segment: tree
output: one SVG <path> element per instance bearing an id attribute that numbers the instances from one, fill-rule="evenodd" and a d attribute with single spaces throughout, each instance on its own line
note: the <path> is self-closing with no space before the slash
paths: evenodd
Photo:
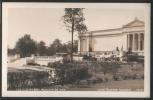
<path id="1" fill-rule="evenodd" d="M 37 48 L 36 42 L 32 39 L 31 39 L 30 35 L 27 34 L 25 35 L 19 39 L 16 43 L 15 49 L 19 52 L 20 56 L 23 57 L 31 56 L 31 54 L 36 54 Z"/>
<path id="2" fill-rule="evenodd" d="M 46 55 L 46 51 L 47 51 L 45 43 L 46 42 L 40 41 L 37 46 L 37 50 L 39 55 L 42 56 Z"/>
<path id="3" fill-rule="evenodd" d="M 79 41 L 75 40 L 73 42 L 73 52 L 77 52 L 78 50 L 78 42 Z M 72 42 L 70 42 L 67 44 L 67 48 L 69 52 L 71 49 Z"/>
<path id="4" fill-rule="evenodd" d="M 85 19 L 83 15 L 83 8 L 65 8 L 65 16 L 64 14 L 63 19 L 65 26 L 66 26 L 68 31 L 71 32 L 72 36 L 72 40 L 71 53 L 71 61 L 73 61 L 73 35 L 76 30 L 78 33 L 79 34 L 83 33 L 86 29 L 87 31 L 87 29 L 83 22 L 84 22 Z"/>
<path id="5" fill-rule="evenodd" d="M 63 53 L 71 53 L 68 51 L 70 51 L 68 47 L 67 48 L 67 44 L 63 43 L 65 44 L 62 44 L 62 49 L 61 49 Z"/>
<path id="6" fill-rule="evenodd" d="M 69 42 L 66 43 L 68 44 L 62 44 L 62 52 L 69 53 L 71 53 L 71 49 L 72 43 L 70 40 Z M 73 52 L 77 52 L 78 48 L 78 41 L 76 40 L 74 40 L 73 47 Z"/>
<path id="7" fill-rule="evenodd" d="M 50 47 L 48 49 L 48 53 L 49 55 L 53 55 L 57 53 L 58 52 L 62 52 L 62 44 L 60 40 L 59 39 L 55 39 L 51 45 L 50 43 Z"/>
<path id="8" fill-rule="evenodd" d="M 53 46 L 52 45 L 51 43 L 47 50 L 47 54 L 50 56 L 54 55 L 56 52 Z"/>
<path id="9" fill-rule="evenodd" d="M 14 49 L 8 48 L 8 53 L 7 51 L 8 55 L 13 55 L 17 54 L 16 50 Z"/>
<path id="10" fill-rule="evenodd" d="M 56 52 L 61 52 L 62 45 L 60 40 L 59 39 L 55 39 L 52 44 L 52 45 Z"/>

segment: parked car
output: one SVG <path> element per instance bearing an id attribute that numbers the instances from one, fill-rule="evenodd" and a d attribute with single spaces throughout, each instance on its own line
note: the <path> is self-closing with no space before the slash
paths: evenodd
<path id="1" fill-rule="evenodd" d="M 83 60 L 83 56 L 78 55 L 74 55 L 73 58 L 73 60 L 78 61 L 82 61 Z"/>
<path id="2" fill-rule="evenodd" d="M 94 57 L 86 55 L 84 55 L 83 58 L 83 60 L 88 60 L 95 61 L 98 60 Z"/>
<path id="3" fill-rule="evenodd" d="M 100 60 L 99 61 L 103 59 L 104 59 L 104 55 L 102 53 L 101 55 L 97 55 L 94 57 L 98 59 L 96 60 Z"/>
<path id="4" fill-rule="evenodd" d="M 138 60 L 138 56 L 137 53 L 129 53 L 125 56 L 127 57 L 127 61 L 137 61 Z"/>
<path id="5" fill-rule="evenodd" d="M 111 60 L 112 56 L 111 54 L 99 54 L 101 55 L 96 55 L 95 58 L 100 61 L 102 60 L 107 61 L 107 60 Z"/>

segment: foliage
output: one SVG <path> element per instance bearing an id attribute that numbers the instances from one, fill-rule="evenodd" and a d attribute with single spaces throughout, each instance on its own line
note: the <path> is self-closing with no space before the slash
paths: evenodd
<path id="1" fill-rule="evenodd" d="M 83 9 L 85 8 L 65 8 L 65 15 L 63 17 L 64 23 L 66 26 L 68 31 L 71 32 L 78 31 L 79 34 L 82 34 L 87 31 L 87 28 L 85 24 L 83 23 L 85 19 L 83 15 Z"/>
<path id="2" fill-rule="evenodd" d="M 31 54 L 36 54 L 42 56 L 48 55 L 49 56 L 56 54 L 58 52 L 67 53 L 71 53 L 71 47 L 72 43 L 71 42 L 65 43 L 62 44 L 60 40 L 58 39 L 56 39 L 52 42 L 54 43 L 51 43 L 49 47 L 47 47 L 45 42 L 43 41 L 39 41 L 41 42 L 37 43 L 32 39 L 31 39 L 30 35 L 27 35 L 26 33 L 26 35 L 22 37 L 17 41 L 16 46 L 14 49 L 9 49 L 8 47 L 8 54 L 11 55 L 20 54 L 21 56 L 22 57 L 31 56 Z M 77 52 L 78 43 L 76 39 L 74 42 L 74 49 L 73 47 L 74 52 Z"/>
<path id="3" fill-rule="evenodd" d="M 18 53 L 17 50 L 8 48 L 8 55 L 14 55 Z"/>
<path id="4" fill-rule="evenodd" d="M 119 68 L 120 68 L 120 64 L 116 62 L 90 62 L 92 63 L 88 63 L 88 65 L 90 69 L 91 70 L 95 72 L 96 73 L 101 73 L 101 71 L 104 75 L 109 73 L 110 74 L 116 74 L 117 73 Z"/>
<path id="5" fill-rule="evenodd" d="M 47 49 L 44 41 L 40 41 L 37 45 L 37 50 L 39 55 L 42 56 L 46 55 L 47 51 Z"/>
<path id="6" fill-rule="evenodd" d="M 55 80 L 49 80 L 49 75 L 47 72 L 43 71 L 44 72 L 36 71 L 25 70 L 23 71 L 19 70 L 15 72 L 8 72 L 8 90 L 25 89 L 41 89 L 48 88 L 46 89 L 54 88 L 54 85 L 58 84 L 61 85 L 68 84 L 70 83 L 74 85 L 75 83 L 78 84 L 87 84 L 89 87 L 90 83 L 92 85 L 96 83 L 106 82 L 110 81 L 127 80 L 139 80 L 144 79 L 144 68 L 142 63 L 133 63 L 133 65 L 131 65 L 128 63 L 125 64 L 116 62 L 78 62 L 73 61 L 73 63 L 71 62 L 67 63 L 61 63 L 59 62 L 51 63 L 47 66 L 53 68 L 54 68 L 56 72 Z M 96 73 L 94 74 L 90 74 L 90 70 L 91 70 Z M 105 76 L 104 74 L 105 72 Z"/>
<path id="7" fill-rule="evenodd" d="M 69 43 L 65 44 L 66 48 L 66 53 L 71 53 L 71 50 L 72 42 L 67 42 Z M 78 50 L 78 41 L 76 40 L 74 40 L 73 45 L 73 52 L 77 52 Z"/>
<path id="8" fill-rule="evenodd" d="M 63 63 L 70 63 L 71 61 L 71 59 L 69 55 L 64 57 L 63 58 Z"/>
<path id="9" fill-rule="evenodd" d="M 76 81 L 79 80 L 83 79 L 87 77 L 88 77 L 88 67 L 87 69 L 86 64 L 77 62 L 70 63 L 72 62 L 68 63 L 62 63 L 56 62 L 52 64 L 50 64 L 50 67 L 54 67 L 55 68 L 57 73 L 56 76 L 58 78 L 59 82 L 59 84 L 71 83 Z"/>
<path id="10" fill-rule="evenodd" d="M 21 57 L 31 56 L 31 54 L 35 54 L 37 50 L 37 46 L 35 41 L 32 39 L 31 39 L 30 35 L 27 34 L 25 35 L 18 40 L 16 44 L 15 48 L 19 53 Z"/>
<path id="11" fill-rule="evenodd" d="M 51 45 L 50 43 L 50 45 L 47 52 L 48 52 L 48 55 L 53 55 L 59 52 L 66 53 L 70 54 L 71 52 L 71 47 L 72 43 L 71 42 L 65 43 L 62 44 L 59 39 L 55 39 Z M 74 43 L 74 47 L 73 48 L 74 52 L 77 52 L 78 47 L 78 43 L 75 39 Z"/>
<path id="12" fill-rule="evenodd" d="M 59 39 L 55 39 L 52 44 L 51 46 L 53 47 L 56 52 L 60 52 L 62 47 L 61 41 Z"/>
<path id="13" fill-rule="evenodd" d="M 56 53 L 61 51 L 62 50 L 62 46 L 63 46 L 60 40 L 59 39 L 55 39 L 52 44 L 51 43 L 48 49 L 48 55 L 52 55 L 56 54 Z"/>
<path id="14" fill-rule="evenodd" d="M 26 71 L 8 72 L 8 79 L 7 77 L 8 85 L 8 90 L 12 90 L 25 89 L 31 89 L 33 88 L 42 89 L 43 86 L 43 88 L 47 85 L 46 81 L 46 77 L 48 77 L 48 73 L 46 72 L 32 71 L 28 71 L 24 70 Z"/>

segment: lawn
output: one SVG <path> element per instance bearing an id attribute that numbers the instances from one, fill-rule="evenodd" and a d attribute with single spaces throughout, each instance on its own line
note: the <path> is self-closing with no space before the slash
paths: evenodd
<path id="1" fill-rule="evenodd" d="M 144 87 L 144 80 L 123 80 L 119 81 L 111 81 L 103 83 L 99 83 L 91 85 L 87 87 L 82 87 L 80 88 L 76 86 L 72 87 L 67 89 L 67 91 L 98 91 L 96 90 L 101 91 L 136 91 L 140 90 L 143 91 Z"/>

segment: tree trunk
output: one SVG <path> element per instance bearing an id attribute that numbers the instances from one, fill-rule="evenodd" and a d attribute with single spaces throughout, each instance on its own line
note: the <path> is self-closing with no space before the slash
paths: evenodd
<path id="1" fill-rule="evenodd" d="M 71 54 L 71 62 L 73 62 L 73 40 L 74 28 L 74 22 L 72 22 L 72 41 Z"/>

